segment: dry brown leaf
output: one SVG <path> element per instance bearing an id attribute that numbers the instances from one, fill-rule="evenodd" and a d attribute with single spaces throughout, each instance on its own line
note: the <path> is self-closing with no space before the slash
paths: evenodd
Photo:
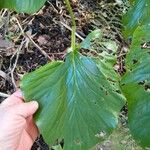
<path id="1" fill-rule="evenodd" d="M 0 53 L 5 56 L 9 56 L 13 55 L 13 54 L 15 51 L 15 46 L 14 48 L 15 44 L 13 42 L 6 40 L 0 39 Z"/>
<path id="2" fill-rule="evenodd" d="M 14 47 L 15 44 L 12 42 L 6 40 L 0 39 L 0 49 L 8 49 Z"/>
<path id="3" fill-rule="evenodd" d="M 37 40 L 39 44 L 40 45 L 44 45 L 48 43 L 48 42 L 45 36 L 39 36 Z"/>

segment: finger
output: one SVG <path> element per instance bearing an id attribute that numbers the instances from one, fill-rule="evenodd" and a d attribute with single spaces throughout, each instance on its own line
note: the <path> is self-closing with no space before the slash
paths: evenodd
<path id="1" fill-rule="evenodd" d="M 18 104 L 23 102 L 23 99 L 22 92 L 19 90 L 17 91 L 9 97 L 2 102 L 2 105 L 5 105 L 10 106 Z"/>
<path id="2" fill-rule="evenodd" d="M 26 123 L 27 125 L 26 129 L 25 129 L 32 139 L 34 142 L 36 140 L 39 135 L 39 131 L 35 123 L 34 122 L 33 118 L 31 115 L 28 119 L 27 117 Z"/>
<path id="3" fill-rule="evenodd" d="M 12 109 L 14 109 L 14 113 L 17 115 L 19 115 L 25 118 L 26 118 L 34 114 L 38 108 L 38 103 L 35 101 L 31 101 L 33 102 L 23 103 L 17 105 Z"/>
<path id="4" fill-rule="evenodd" d="M 22 134 L 22 135 L 19 146 L 18 146 L 17 150 L 30 150 L 32 146 L 34 141 L 33 141 L 28 133 L 24 130 Z"/>

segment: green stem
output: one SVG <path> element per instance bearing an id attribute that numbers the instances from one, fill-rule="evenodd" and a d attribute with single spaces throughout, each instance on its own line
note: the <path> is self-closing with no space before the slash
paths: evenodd
<path id="1" fill-rule="evenodd" d="M 71 7 L 70 2 L 69 0 L 65 0 L 67 8 L 70 14 L 72 22 L 72 30 L 71 41 L 71 45 L 72 51 L 76 51 L 76 34 L 75 36 L 76 30 L 76 26 L 75 17 L 73 11 Z"/>

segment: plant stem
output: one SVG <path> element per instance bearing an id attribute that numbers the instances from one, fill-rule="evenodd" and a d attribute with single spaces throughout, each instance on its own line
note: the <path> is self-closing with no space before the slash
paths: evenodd
<path id="1" fill-rule="evenodd" d="M 71 45 L 72 51 L 76 51 L 76 34 L 75 36 L 76 30 L 76 26 L 75 17 L 73 11 L 71 7 L 70 2 L 69 0 L 65 0 L 67 8 L 71 17 L 72 23 L 72 30 L 71 41 Z"/>

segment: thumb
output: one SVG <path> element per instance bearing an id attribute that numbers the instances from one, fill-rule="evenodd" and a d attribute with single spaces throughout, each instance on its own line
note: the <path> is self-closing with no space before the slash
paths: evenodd
<path id="1" fill-rule="evenodd" d="M 15 114 L 22 116 L 25 118 L 26 118 L 32 115 L 37 111 L 38 107 L 38 103 L 35 101 L 31 101 L 33 102 L 23 103 L 19 104 L 14 107 Z"/>

